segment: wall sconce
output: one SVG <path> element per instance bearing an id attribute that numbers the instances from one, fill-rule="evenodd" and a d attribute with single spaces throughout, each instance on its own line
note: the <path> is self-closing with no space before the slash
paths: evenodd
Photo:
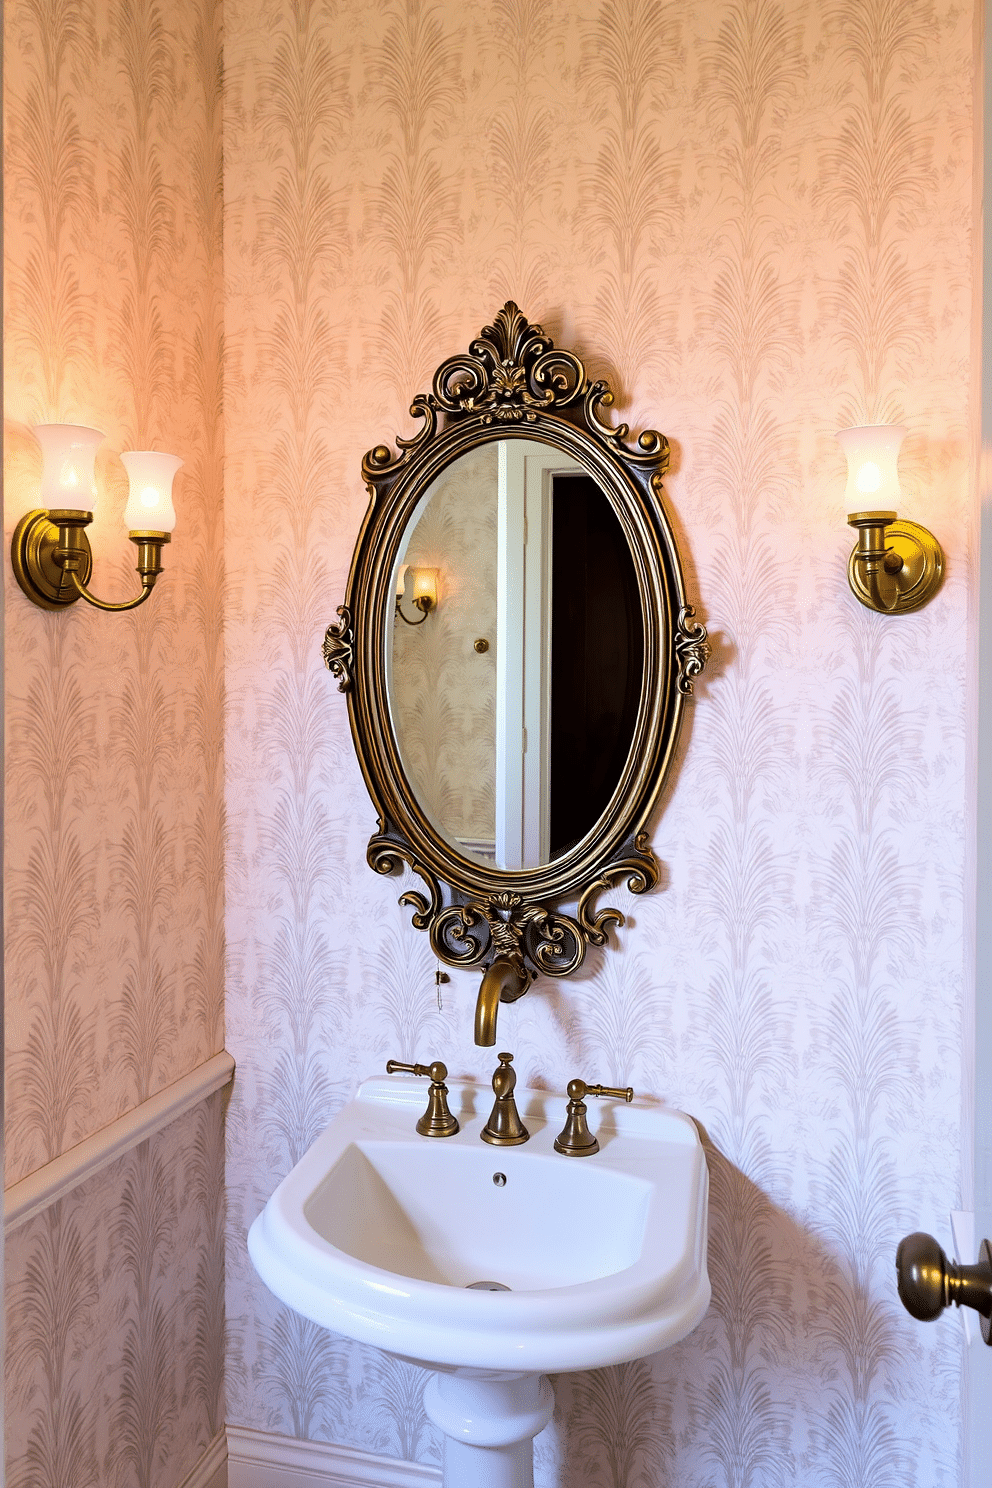
<path id="1" fill-rule="evenodd" d="M 927 529 L 909 520 L 897 520 L 896 510 L 850 510 L 871 497 L 881 507 L 895 506 L 901 496 L 897 468 L 899 450 L 908 429 L 900 424 L 846 428 L 835 435 L 847 457 L 849 470 L 846 497 L 848 524 L 857 529 L 858 542 L 849 559 L 848 574 L 851 591 L 864 606 L 881 613 L 904 613 L 920 608 L 932 598 L 942 582 L 944 557 L 942 547 Z"/>
<path id="2" fill-rule="evenodd" d="M 149 451 L 124 453 L 121 457 L 129 476 L 130 496 L 124 513 L 131 541 L 138 547 L 137 570 L 143 583 L 140 595 L 118 604 L 100 600 L 86 588 L 92 568 L 92 553 L 85 529 L 92 520 L 97 494 L 94 475 L 95 453 L 105 437 L 100 431 L 67 424 L 48 424 L 34 429 L 43 451 L 42 497 L 49 505 L 25 513 L 14 530 L 11 552 L 13 571 L 21 590 L 39 607 L 60 611 L 80 598 L 102 610 L 117 611 L 133 609 L 147 598 L 162 568 L 161 552 L 177 522 L 171 496 L 173 479 L 183 462 L 173 455 Z"/>
<path id="3" fill-rule="evenodd" d="M 438 568 L 420 568 L 403 564 L 397 572 L 396 613 L 407 625 L 416 626 L 422 624 L 430 613 L 437 607 L 439 597 Z M 419 620 L 409 620 L 402 610 L 402 602 L 406 585 L 406 577 L 408 570 L 412 578 L 413 589 L 412 600 L 415 607 L 422 612 Z"/>

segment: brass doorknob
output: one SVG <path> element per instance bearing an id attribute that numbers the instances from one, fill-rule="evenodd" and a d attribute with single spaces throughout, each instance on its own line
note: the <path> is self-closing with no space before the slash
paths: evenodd
<path id="1" fill-rule="evenodd" d="M 922 1321 L 934 1321 L 949 1304 L 972 1307 L 980 1313 L 982 1337 L 987 1344 L 992 1344 L 992 1252 L 988 1240 L 982 1240 L 979 1263 L 972 1265 L 960 1265 L 949 1260 L 936 1240 L 926 1233 L 916 1232 L 905 1237 L 898 1246 L 896 1260 L 898 1290 L 901 1301 L 912 1316 Z"/>

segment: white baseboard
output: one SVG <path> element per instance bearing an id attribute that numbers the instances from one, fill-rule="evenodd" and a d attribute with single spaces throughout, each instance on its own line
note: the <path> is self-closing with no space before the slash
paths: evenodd
<path id="1" fill-rule="evenodd" d="M 364 1452 L 351 1447 L 293 1439 L 246 1428 L 228 1425 L 227 1430 L 228 1460 L 228 1488 L 440 1488 L 441 1469 Z"/>
<path id="2" fill-rule="evenodd" d="M 222 1428 L 212 1441 L 197 1464 L 177 1488 L 228 1488 L 227 1464 L 228 1456 L 226 1430 Z"/>

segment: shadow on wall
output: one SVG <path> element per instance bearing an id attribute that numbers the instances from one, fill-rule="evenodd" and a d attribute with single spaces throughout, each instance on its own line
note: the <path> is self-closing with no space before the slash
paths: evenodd
<path id="1" fill-rule="evenodd" d="M 815 1475 L 817 1462 L 847 1458 L 851 1481 L 900 1482 L 910 1444 L 894 1431 L 890 1402 L 874 1394 L 870 1382 L 909 1352 L 892 1270 L 891 1296 L 878 1286 L 878 1246 L 866 1260 L 863 1275 L 842 1266 L 821 1240 L 801 1227 L 723 1155 L 697 1120 L 710 1173 L 709 1270 L 714 1299 L 700 1326 L 678 1345 L 649 1358 L 598 1371 L 556 1377 L 556 1417 L 535 1444 L 538 1482 L 572 1488 L 585 1483 L 627 1488 L 638 1484 L 662 1486 L 677 1481 L 703 1484 L 805 1481 L 804 1470 Z M 804 1440 L 792 1437 L 798 1382 L 804 1381 Z M 694 1475 L 685 1478 L 688 1447 L 698 1443 Z"/>

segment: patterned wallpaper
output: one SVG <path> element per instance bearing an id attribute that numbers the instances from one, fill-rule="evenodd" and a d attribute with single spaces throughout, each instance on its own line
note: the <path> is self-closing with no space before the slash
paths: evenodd
<path id="1" fill-rule="evenodd" d="M 249 1267 L 244 1233 L 267 1196 L 358 1083 L 388 1057 L 444 1058 L 453 1074 L 488 1076 L 492 1060 L 470 1042 L 476 979 L 456 972 L 438 1010 L 428 944 L 363 858 L 374 821 L 351 748 L 344 702 L 318 660 L 366 503 L 358 462 L 372 444 L 412 431 L 408 402 L 509 296 L 617 387 L 620 416 L 673 438 L 670 505 L 716 654 L 695 698 L 676 770 L 653 833 L 665 886 L 629 908 L 618 945 L 566 984 L 539 984 L 500 1019 L 522 1079 L 562 1086 L 573 1075 L 625 1084 L 693 1113 L 711 1140 L 713 1306 L 697 1332 L 669 1352 L 616 1369 L 559 1379 L 556 1418 L 538 1442 L 538 1482 L 613 1488 L 668 1483 L 709 1488 L 934 1488 L 959 1482 L 959 1329 L 915 1326 L 894 1299 L 891 1262 L 899 1234 L 921 1225 L 944 1237 L 961 1195 L 962 1014 L 968 997 L 963 917 L 967 828 L 965 659 L 972 600 L 972 10 L 941 0 L 709 0 L 494 0 L 484 8 L 440 0 L 230 0 L 226 7 L 225 236 L 227 515 L 228 1042 L 240 1069 L 228 1123 L 228 1401 L 233 1422 L 433 1461 L 439 1448 L 419 1406 L 422 1380 L 409 1366 L 318 1331 L 275 1303 Z M 847 592 L 844 468 L 834 429 L 877 419 L 909 424 L 902 464 L 906 512 L 935 529 L 948 553 L 947 582 L 934 605 L 898 623 L 862 610 Z"/>
<path id="2" fill-rule="evenodd" d="M 37 500 L 40 453 L 29 426 L 51 419 L 88 424 L 107 432 L 96 468 L 103 506 L 94 525 L 94 591 L 115 600 L 138 592 L 134 551 L 121 522 L 127 482 L 116 452 L 156 445 L 185 460 L 175 485 L 179 521 L 153 601 L 125 617 L 102 614 L 81 602 L 62 615 L 40 611 L 10 582 L 6 602 L 8 994 L 7 1183 L 14 1182 L 193 1068 L 223 1046 L 221 521 L 219 36 L 209 0 L 176 9 L 157 0 L 120 4 L 113 0 L 21 0 L 6 10 L 7 171 L 6 192 L 6 533 Z"/>
<path id="3" fill-rule="evenodd" d="M 942 1236 L 961 1197 L 960 1115 L 964 1066 L 967 646 L 972 600 L 972 13 L 942 0 L 711 0 L 494 0 L 486 8 L 439 0 L 230 0 L 225 7 L 224 246 L 226 502 L 220 507 L 219 19 L 207 0 L 17 0 L 6 10 L 7 531 L 33 499 L 31 423 L 61 417 L 108 431 L 100 472 L 111 510 L 96 530 L 100 588 L 123 595 L 135 581 L 119 526 L 121 471 L 108 452 L 149 441 L 183 455 L 181 524 L 154 601 L 131 617 L 41 615 L 8 590 L 8 1182 L 16 1180 L 220 1048 L 223 845 L 219 766 L 226 751 L 227 1030 L 240 1073 L 228 1119 L 227 1414 L 233 1422 L 430 1461 L 439 1453 L 412 1367 L 315 1330 L 275 1303 L 250 1269 L 243 1236 L 270 1191 L 362 1078 L 389 1057 L 443 1057 L 454 1075 L 488 1076 L 492 1057 L 471 1046 L 475 979 L 455 972 L 438 1010 L 429 947 L 363 859 L 373 821 L 339 695 L 318 659 L 365 505 L 358 464 L 366 448 L 413 427 L 406 410 L 442 356 L 461 350 L 507 296 L 616 385 L 621 417 L 672 437 L 671 507 L 715 648 L 653 836 L 666 886 L 634 902 L 618 944 L 567 984 L 540 984 L 501 1017 L 522 1078 L 562 1086 L 572 1074 L 627 1083 L 696 1115 L 711 1139 L 713 1308 L 690 1339 L 654 1359 L 558 1381 L 556 1418 L 538 1441 L 539 1484 L 948 1488 L 959 1480 L 959 1330 L 914 1326 L 892 1297 L 894 1241 L 917 1224 Z M 18 1391 L 8 1427 L 16 1488 L 50 1488 L 68 1457 L 84 1481 L 172 1485 L 218 1420 L 217 1100 L 15 1234 L 7 1254 Z M 846 592 L 843 464 L 833 429 L 875 419 L 906 421 L 905 510 L 939 534 L 949 575 L 936 603 L 899 623 L 862 611 Z M 124 1388 L 123 1362 L 142 1360 L 161 1389 L 154 1402 Z M 220 521 L 227 570 L 221 659 Z"/>
<path id="4" fill-rule="evenodd" d="M 7 1483 L 13 1488 L 104 1488 L 176 1488 L 197 1462 L 223 1423 L 223 1227 L 216 1196 L 224 1184 L 223 1093 L 219 1092 L 7 1237 L 5 1283 L 10 1321 L 6 1354 Z"/>
<path id="5" fill-rule="evenodd" d="M 220 32 L 213 0 L 13 0 L 4 11 L 5 125 L 5 541 L 22 512 L 38 503 L 39 450 L 29 428 L 53 420 L 87 424 L 107 432 L 96 470 L 105 508 L 93 525 L 95 591 L 114 600 L 137 592 L 134 553 L 121 523 L 127 487 L 118 451 L 152 446 L 178 453 L 185 465 L 175 484 L 179 523 L 153 600 L 130 616 L 103 615 L 81 603 L 62 616 L 33 608 L 9 577 L 6 589 L 6 1182 L 19 1180 L 202 1063 L 223 1046 L 223 846 L 221 568 Z M 18 1488 L 99 1483 L 141 1488 L 180 1480 L 218 1425 L 223 1352 L 219 1107 L 214 1104 L 130 1155 L 12 1236 L 8 1244 L 8 1474 Z"/>

